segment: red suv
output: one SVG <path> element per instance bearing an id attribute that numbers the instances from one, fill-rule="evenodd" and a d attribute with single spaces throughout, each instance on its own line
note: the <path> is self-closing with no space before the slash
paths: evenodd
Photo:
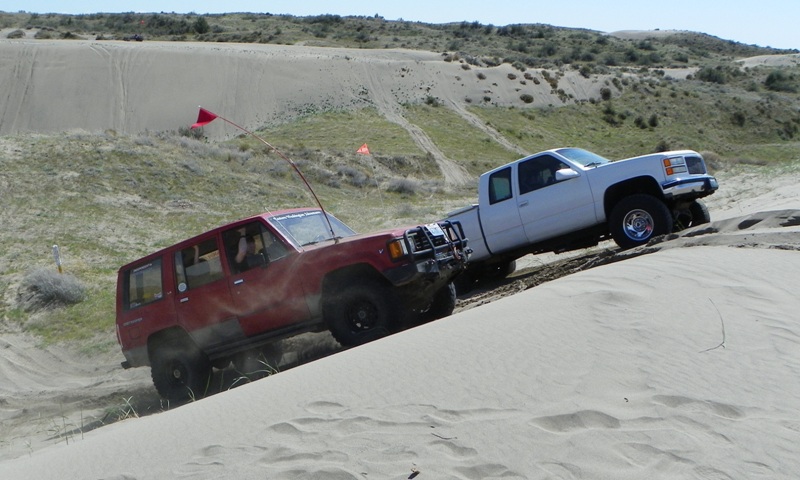
<path id="1" fill-rule="evenodd" d="M 344 346 L 355 345 L 414 324 L 451 314 L 455 304 L 455 291 L 452 281 L 465 267 L 469 251 L 459 222 L 444 222 L 370 234 L 358 234 L 328 213 L 311 208 L 270 212 L 222 226 L 159 251 L 122 267 L 118 274 L 116 314 L 117 337 L 125 357 L 124 368 L 150 365 L 154 384 L 162 398 L 175 399 L 203 396 L 208 386 L 212 365 L 222 369 L 232 362 L 236 365 L 258 356 L 277 363 L 275 345 L 279 340 L 304 332 L 327 330 Z"/>

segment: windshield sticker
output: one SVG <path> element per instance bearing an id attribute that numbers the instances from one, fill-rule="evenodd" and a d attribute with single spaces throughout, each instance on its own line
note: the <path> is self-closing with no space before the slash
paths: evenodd
<path id="1" fill-rule="evenodd" d="M 321 211 L 310 211 L 306 212 L 293 213 L 284 215 L 277 217 L 273 217 L 274 220 L 279 221 L 283 221 L 287 219 L 295 219 L 308 217 L 313 216 L 322 215 Z"/>

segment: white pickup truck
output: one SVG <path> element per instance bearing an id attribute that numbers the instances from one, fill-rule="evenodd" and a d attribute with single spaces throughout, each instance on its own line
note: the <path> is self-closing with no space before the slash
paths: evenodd
<path id="1" fill-rule="evenodd" d="M 479 203 L 449 213 L 447 219 L 460 222 L 469 241 L 472 252 L 465 280 L 488 274 L 506 275 L 514 271 L 516 259 L 530 253 L 554 252 L 558 253 L 592 246 L 610 237 L 622 248 L 630 248 L 647 243 L 653 237 L 711 221 L 708 211 L 699 199 L 713 193 L 718 187 L 718 181 L 708 173 L 702 155 L 690 150 L 657 153 L 613 162 L 594 153 L 579 148 L 559 148 L 538 153 L 486 172 L 479 179 Z"/>

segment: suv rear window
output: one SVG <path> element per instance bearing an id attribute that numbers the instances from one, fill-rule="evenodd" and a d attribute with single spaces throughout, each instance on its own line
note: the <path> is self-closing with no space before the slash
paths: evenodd
<path id="1" fill-rule="evenodd" d="M 124 277 L 126 294 L 125 309 L 133 309 L 154 302 L 163 298 L 162 269 L 162 263 L 161 259 L 157 259 L 142 265 L 131 269 L 126 272 Z"/>
<path id="2" fill-rule="evenodd" d="M 205 285 L 220 279 L 223 277 L 219 252 L 216 239 L 209 239 L 202 242 L 175 252 L 175 266 L 178 291 L 182 292 Z"/>

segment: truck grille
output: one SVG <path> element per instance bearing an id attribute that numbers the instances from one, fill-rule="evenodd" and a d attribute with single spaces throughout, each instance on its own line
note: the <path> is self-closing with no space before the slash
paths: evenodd
<path id="1" fill-rule="evenodd" d="M 416 232 L 408 236 L 412 243 L 413 249 L 416 252 L 431 249 L 431 248 L 446 245 L 447 241 L 446 237 L 426 235 L 421 232 Z M 430 244 L 432 240 L 433 244 Z"/>
<path id="2" fill-rule="evenodd" d="M 703 174 L 707 173 L 706 168 L 704 162 L 702 158 L 697 156 L 686 156 L 685 159 L 689 174 Z"/>

